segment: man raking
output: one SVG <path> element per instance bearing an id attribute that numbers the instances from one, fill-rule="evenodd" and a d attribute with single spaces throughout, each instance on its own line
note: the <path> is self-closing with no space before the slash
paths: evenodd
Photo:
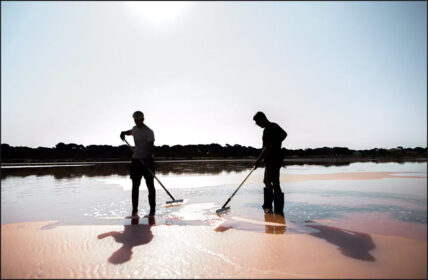
<path id="1" fill-rule="evenodd" d="M 154 139 L 154 131 L 144 124 L 144 114 L 140 111 L 136 111 L 133 115 L 134 121 L 136 125 L 130 130 L 121 132 L 119 137 L 123 140 L 125 139 L 125 135 L 132 135 L 134 139 L 135 145 L 130 170 L 130 177 L 132 180 L 132 215 L 134 216 L 138 213 L 139 189 L 142 177 L 144 177 L 148 191 L 148 199 L 150 207 L 149 215 L 151 216 L 155 215 L 156 199 L 155 197 L 156 193 L 154 185 L 154 176 L 155 168 L 153 156 Z"/>
<path id="2" fill-rule="evenodd" d="M 254 115 L 253 119 L 258 126 L 264 128 L 262 140 L 263 140 L 263 150 L 253 165 L 257 167 L 264 158 L 265 165 L 264 182 L 265 186 L 264 191 L 264 203 L 262 207 L 267 214 L 275 213 L 276 214 L 283 215 L 284 200 L 284 194 L 281 190 L 280 183 L 280 169 L 283 163 L 283 158 L 281 150 L 282 141 L 287 137 L 287 133 L 277 124 L 269 121 L 263 112 L 258 112 Z M 272 202 L 274 202 L 274 210 L 272 207 Z"/>

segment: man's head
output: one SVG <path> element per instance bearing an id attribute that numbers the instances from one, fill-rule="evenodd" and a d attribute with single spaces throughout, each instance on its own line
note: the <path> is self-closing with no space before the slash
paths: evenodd
<path id="1" fill-rule="evenodd" d="M 254 115 L 253 119 L 257 125 L 263 128 L 266 127 L 266 126 L 269 122 L 265 114 L 264 113 L 259 111 Z"/>
<path id="2" fill-rule="evenodd" d="M 137 126 L 138 127 L 142 127 L 144 120 L 144 116 L 143 112 L 139 111 L 135 111 L 133 114 L 134 121 Z"/>

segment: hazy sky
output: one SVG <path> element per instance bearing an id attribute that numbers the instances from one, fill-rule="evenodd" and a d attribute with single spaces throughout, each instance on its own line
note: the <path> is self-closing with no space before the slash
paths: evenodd
<path id="1" fill-rule="evenodd" d="M 427 146 L 427 2 L 162 2 L 7 2 L 1 1 L 1 142 L 16 146 L 51 147 L 59 142 L 83 144 L 101 144 L 120 145 L 119 132 L 133 127 L 132 112 L 142 110 L 146 116 L 146 124 L 155 131 L 155 145 L 226 143 L 260 147 L 262 131 L 251 118 L 259 110 L 264 111 L 270 120 L 282 126 L 289 133 L 284 146 L 291 149 L 342 146 L 359 149 Z"/>

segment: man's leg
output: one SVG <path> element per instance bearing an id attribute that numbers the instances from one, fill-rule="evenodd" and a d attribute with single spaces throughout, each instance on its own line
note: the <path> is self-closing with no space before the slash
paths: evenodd
<path id="1" fill-rule="evenodd" d="M 151 178 L 145 178 L 147 187 L 148 189 L 148 198 L 150 207 L 150 211 L 149 215 L 153 215 L 155 214 L 156 200 L 156 192 L 154 186 L 154 179 L 152 175 Z"/>
<path id="2" fill-rule="evenodd" d="M 139 193 L 139 189 L 141 180 L 141 177 L 135 177 L 133 178 L 132 179 L 132 202 L 133 208 L 132 212 L 134 213 L 138 212 Z"/>
<path id="3" fill-rule="evenodd" d="M 264 194 L 264 203 L 262 206 L 263 209 L 266 214 L 271 214 L 273 211 L 272 205 L 273 199 L 273 195 L 272 186 L 269 178 L 269 174 L 270 170 L 268 165 L 266 165 L 265 169 L 264 178 L 264 182 L 265 186 L 263 190 Z"/>
<path id="4" fill-rule="evenodd" d="M 141 171 L 142 166 L 138 159 L 133 159 L 131 163 L 130 172 L 130 177 L 132 180 L 132 202 L 133 209 L 132 211 L 135 215 L 138 211 L 139 193 L 139 189 L 141 181 L 142 175 L 142 169 Z"/>
<path id="5" fill-rule="evenodd" d="M 146 170 L 144 176 L 146 183 L 146 184 L 148 191 L 148 199 L 150 207 L 150 211 L 149 215 L 155 215 L 156 199 L 156 193 L 154 185 L 154 178 L 152 174 Z M 147 165 L 154 174 L 155 170 L 154 161 L 151 159 L 147 161 Z"/>
<path id="6" fill-rule="evenodd" d="M 284 194 L 281 190 L 280 183 L 280 171 L 281 165 L 277 164 L 272 167 L 271 174 L 271 179 L 273 191 L 274 211 L 275 214 L 278 214 L 283 215 L 284 199 Z"/>

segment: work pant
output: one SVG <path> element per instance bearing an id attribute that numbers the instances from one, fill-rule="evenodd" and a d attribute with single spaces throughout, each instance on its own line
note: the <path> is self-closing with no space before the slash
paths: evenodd
<path id="1" fill-rule="evenodd" d="M 142 177 L 144 177 L 148 191 L 149 197 L 149 201 L 151 197 L 153 202 L 155 200 L 155 195 L 154 178 L 152 174 L 146 169 L 149 168 L 155 175 L 155 167 L 153 158 L 143 159 L 144 165 L 142 164 L 140 159 L 134 159 L 133 157 L 131 164 L 130 173 L 130 177 L 132 180 L 132 199 L 133 211 L 138 211 L 139 189 Z"/>
<path id="2" fill-rule="evenodd" d="M 264 179 L 263 181 L 267 189 L 272 190 L 279 193 L 281 192 L 280 181 L 280 169 L 283 163 L 282 159 L 279 159 L 275 160 L 265 160 L 266 166 L 265 168 Z"/>
<path id="3" fill-rule="evenodd" d="M 271 214 L 273 209 L 272 208 L 272 202 L 274 202 L 275 208 L 274 213 L 277 214 L 283 215 L 284 199 L 284 193 L 282 193 L 280 185 L 280 169 L 282 165 L 282 159 L 275 160 L 265 160 L 266 164 L 264 178 L 264 182 L 265 186 L 264 191 L 264 203 L 262 207 L 267 214 Z"/>

